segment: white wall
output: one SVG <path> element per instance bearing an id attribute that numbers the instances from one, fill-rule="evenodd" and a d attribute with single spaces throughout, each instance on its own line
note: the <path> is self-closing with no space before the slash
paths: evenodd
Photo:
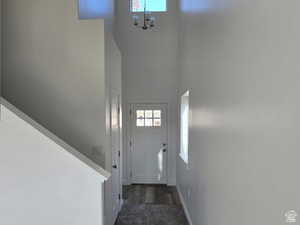
<path id="1" fill-rule="evenodd" d="M 0 224 L 11 225 L 54 225 L 52 224 L 61 225 L 69 224 L 78 225 L 104 225 L 103 220 L 103 187 L 103 177 L 87 165 L 76 158 L 71 154 L 5 107 L 1 106 L 2 113 L 0 123 L 0 150 L 1 154 L 0 161 Z"/>
<path id="2" fill-rule="evenodd" d="M 108 140 L 108 145 L 105 157 L 101 154 L 99 154 L 95 157 L 100 157 L 100 161 L 102 161 L 107 171 L 112 171 L 112 164 L 111 139 L 111 102 L 112 92 L 120 95 L 120 99 L 122 102 L 122 92 L 121 61 L 121 57 L 119 49 L 115 42 L 114 32 L 115 8 L 115 4 L 114 0 L 79 0 L 80 16 L 81 19 L 95 19 L 104 18 L 104 39 L 105 37 L 104 44 L 105 48 L 104 52 L 105 56 L 105 122 L 105 133 Z M 112 181 L 113 177 L 105 182 L 105 225 L 113 225 L 112 214 L 113 203 L 112 198 Z M 122 148 L 120 150 L 122 153 Z M 93 158 L 96 156 L 94 154 Z M 122 195 L 122 190 L 120 194 Z M 121 133 L 122 135 L 122 128 Z"/>
<path id="3" fill-rule="evenodd" d="M 68 143 L 88 156 L 94 159 L 100 164 L 104 166 L 104 154 L 107 149 L 108 141 L 105 132 L 105 49 L 104 20 L 78 20 L 77 0 L 28 0 L 24 1 L 14 0 L 2 0 L 3 8 L 3 87 L 3 96 L 23 111 Z"/>
<path id="4" fill-rule="evenodd" d="M 2 90 L 2 85 L 1 80 L 2 82 L 2 1 L 0 1 L 0 96 L 1 98 Z M 0 113 L 1 115 L 1 111 Z"/>
<path id="5" fill-rule="evenodd" d="M 120 100 L 122 103 L 122 85 L 121 62 L 121 55 L 118 47 L 115 42 L 113 37 L 112 32 L 106 32 L 105 39 L 105 63 L 106 75 L 105 79 L 106 85 L 106 131 L 109 138 L 110 142 L 111 140 L 112 129 L 111 122 L 112 124 L 111 115 L 111 108 L 112 92 L 120 96 Z M 113 187 L 112 186 L 112 179 L 116 179 L 112 177 L 105 183 L 105 187 L 106 193 L 105 192 L 106 208 L 106 212 L 105 217 L 106 225 L 113 225 L 115 221 L 112 220 L 112 211 L 113 207 L 112 194 Z M 112 151 L 107 152 L 105 159 L 107 161 L 105 166 L 108 171 L 112 172 Z M 112 147 L 111 142 L 109 147 L 110 151 Z M 120 146 L 120 151 L 122 154 L 122 146 Z M 122 126 L 121 128 L 121 136 L 122 134 Z M 119 111 L 122 112 L 122 107 Z M 120 192 L 121 196 L 122 196 L 122 191 Z M 119 188 L 122 189 L 122 187 Z"/>
<path id="6" fill-rule="evenodd" d="M 168 171 L 168 184 L 176 184 L 176 141 L 177 137 L 176 133 L 177 127 L 177 83 L 176 79 L 177 69 L 176 65 L 177 55 L 177 23 L 176 19 L 177 5 L 176 1 L 168 0 L 168 12 L 164 13 L 155 13 L 156 21 L 156 27 L 151 31 L 143 31 L 142 29 L 134 27 L 132 21 L 132 15 L 129 8 L 129 1 L 117 1 L 116 5 L 117 9 L 116 24 L 116 38 L 122 53 L 123 92 L 124 120 L 124 126 L 128 128 L 128 103 L 168 103 L 168 128 L 169 132 Z M 128 183 L 129 169 L 128 160 L 124 160 L 124 171 L 126 171 L 124 178 L 124 183 Z M 125 132 L 124 147 L 129 143 Z M 128 151 L 124 150 L 124 154 Z"/>
<path id="7" fill-rule="evenodd" d="M 118 90 L 121 96 L 121 74 L 118 70 L 120 62 L 118 49 L 114 43 L 113 31 L 114 13 L 114 0 L 63 0 L 28 0 L 24 1 L 12 0 L 3 0 L 4 5 L 4 41 L 5 47 L 3 52 L 4 58 L 4 68 L 3 85 L 4 97 L 10 101 L 65 141 L 111 172 L 110 125 L 110 93 L 113 88 Z M 111 180 L 107 180 L 105 187 L 105 193 L 106 209 L 105 213 L 106 225 L 111 224 Z"/>
<path id="8" fill-rule="evenodd" d="M 298 178 L 300 151 L 299 130 L 300 96 L 299 58 L 300 54 L 299 1 L 260 0 L 244 1 L 217 0 L 213 1 L 181 0 L 180 21 L 180 92 L 190 88 L 191 119 L 190 130 L 190 164 L 187 170 L 182 160 L 178 159 L 177 180 L 184 197 L 194 225 L 245 225 L 262 224 L 269 225 L 285 223 L 284 211 L 293 209 L 300 212 L 300 183 Z"/>

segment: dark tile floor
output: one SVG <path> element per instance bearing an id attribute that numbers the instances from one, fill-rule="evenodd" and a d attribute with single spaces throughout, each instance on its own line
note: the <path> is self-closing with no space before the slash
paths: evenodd
<path id="1" fill-rule="evenodd" d="M 180 203 L 179 197 L 175 187 L 170 187 L 163 185 L 133 185 L 129 186 L 124 186 L 124 204 L 117 221 L 115 225 L 188 225 L 183 209 Z"/>

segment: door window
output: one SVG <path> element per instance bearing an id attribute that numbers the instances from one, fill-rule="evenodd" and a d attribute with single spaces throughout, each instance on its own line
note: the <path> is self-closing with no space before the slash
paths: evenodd
<path id="1" fill-rule="evenodd" d="M 162 113 L 161 110 L 136 110 L 136 126 L 139 127 L 161 127 L 161 117 Z"/>

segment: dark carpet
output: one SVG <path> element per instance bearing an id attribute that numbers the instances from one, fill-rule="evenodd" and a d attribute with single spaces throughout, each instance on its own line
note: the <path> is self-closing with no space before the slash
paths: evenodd
<path id="1" fill-rule="evenodd" d="M 178 194 L 175 187 L 169 187 L 165 185 L 133 185 L 129 186 L 124 186 L 124 204 L 117 221 L 115 225 L 188 225 Z"/>

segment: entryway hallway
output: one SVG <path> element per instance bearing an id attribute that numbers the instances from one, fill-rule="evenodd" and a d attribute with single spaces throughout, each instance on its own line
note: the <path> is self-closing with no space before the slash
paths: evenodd
<path id="1" fill-rule="evenodd" d="M 177 191 L 175 187 L 171 187 L 164 185 L 131 185 L 129 186 L 124 186 L 124 204 L 122 209 L 117 220 L 116 225 L 188 225 Z"/>

